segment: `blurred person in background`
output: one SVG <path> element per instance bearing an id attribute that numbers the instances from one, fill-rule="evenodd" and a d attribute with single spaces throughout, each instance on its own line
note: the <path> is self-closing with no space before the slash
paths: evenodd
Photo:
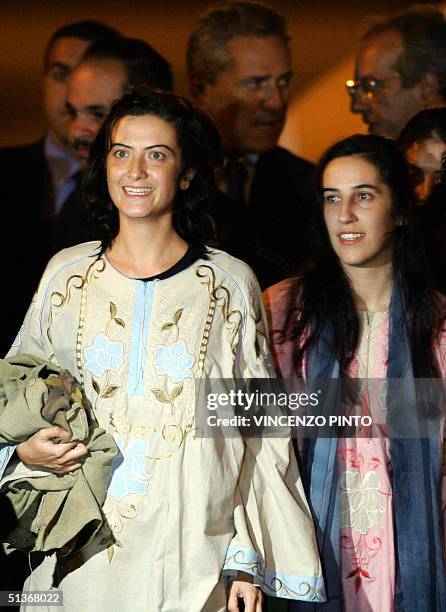
<path id="1" fill-rule="evenodd" d="M 66 108 L 67 83 L 72 71 L 90 45 L 97 40 L 118 38 L 118 32 L 107 25 L 96 21 L 81 21 L 64 26 L 55 32 L 48 41 L 44 56 L 43 105 L 48 127 L 47 134 L 32 144 L 0 149 L 0 161 L 5 179 L 0 186 L 0 200 L 2 204 L 1 222 L 3 234 L 4 253 L 8 253 L 9 257 L 3 257 L 3 278 L 14 277 L 8 288 L 8 299 L 4 302 L 6 311 L 0 342 L 0 353 L 4 354 L 12 342 L 50 253 L 50 223 L 76 185 L 75 176 L 80 167 L 68 142 L 68 129 L 70 118 Z"/>
<path id="2" fill-rule="evenodd" d="M 37 183 L 33 180 L 32 191 L 27 195 L 32 197 L 32 206 L 37 207 L 36 197 L 48 216 L 59 210 L 70 191 L 76 184 L 69 180 L 79 167 L 69 143 L 68 132 L 70 117 L 66 106 L 68 81 L 73 70 L 92 43 L 101 40 L 115 40 L 119 35 L 117 31 L 101 22 L 93 21 L 80 21 L 62 27 L 53 34 L 48 42 L 44 56 L 43 100 L 44 113 L 48 126 L 47 135 L 33 144 L 0 150 L 1 161 L 7 164 L 8 172 L 18 173 L 23 170 L 23 164 L 36 175 Z"/>
<path id="3" fill-rule="evenodd" d="M 189 38 L 187 52 L 187 66 L 192 96 L 199 107 L 207 111 L 215 121 L 222 139 L 226 160 L 219 187 L 239 206 L 231 206 L 226 198 L 220 198 L 216 212 L 217 229 L 230 242 L 239 239 L 239 243 L 224 246 L 237 256 L 248 259 L 263 286 L 273 279 L 264 261 L 255 261 L 252 250 L 244 255 L 241 240 L 251 240 L 254 234 L 258 240 L 259 248 L 267 249 L 292 266 L 299 265 L 307 254 L 308 216 L 312 203 L 312 164 L 278 146 L 278 141 L 284 125 L 291 94 L 293 71 L 288 35 L 284 18 L 266 5 L 250 2 L 232 2 L 210 10 L 196 24 Z"/>
<path id="4" fill-rule="evenodd" d="M 446 108 L 439 108 L 419 111 L 407 124 L 402 131 L 398 140 L 398 146 L 403 153 L 409 165 L 409 171 L 412 184 L 420 204 L 425 204 L 433 188 L 442 179 L 442 164 L 446 151 Z"/>
<path id="5" fill-rule="evenodd" d="M 426 206 L 420 207 L 419 211 L 430 263 L 434 277 L 437 289 L 446 295 L 446 268 L 445 264 L 446 260 L 446 158 L 443 157 L 441 177 L 439 182 L 434 185 L 426 201 Z"/>
<path id="6" fill-rule="evenodd" d="M 442 293 L 446 293 L 446 275 L 445 271 L 446 255 L 446 194 L 445 185 L 446 141 L 446 108 L 422 110 L 410 120 L 403 130 L 397 144 L 407 160 L 412 185 L 420 205 L 416 211 L 420 234 L 423 235 L 436 287 Z"/>
<path id="7" fill-rule="evenodd" d="M 90 147 L 108 113 L 113 102 L 122 96 L 126 89 L 143 85 L 168 91 L 173 89 L 173 78 L 170 64 L 153 47 L 143 40 L 131 38 L 120 38 L 119 40 L 105 41 L 92 45 L 74 71 L 68 83 L 67 110 L 71 118 L 68 130 L 68 140 L 83 167 L 87 164 Z"/>
<path id="8" fill-rule="evenodd" d="M 69 117 L 66 107 L 67 82 L 72 71 L 84 53 L 93 42 L 108 38 L 116 38 L 119 33 L 101 21 L 77 21 L 63 26 L 53 33 L 48 42 L 44 51 L 42 94 L 43 108 L 47 126 L 46 134 L 33 143 L 0 149 L 0 162 L 2 166 L 3 178 L 0 187 L 2 242 L 3 247 L 1 273 L 8 285 L 7 296 L 3 301 L 2 330 L 0 336 L 0 355 L 4 355 L 14 339 L 50 253 L 50 238 L 49 229 L 51 221 L 75 186 L 73 175 L 79 170 L 79 165 L 68 142 Z M 21 590 L 27 566 L 27 557 L 15 552 L 6 562 L 0 554 L 0 590 Z M 3 515 L 7 524 L 4 500 L 0 497 Z"/>
<path id="9" fill-rule="evenodd" d="M 138 39 L 120 37 L 120 39 L 101 41 L 91 46 L 73 72 L 68 82 L 67 109 L 71 118 L 68 130 L 69 144 L 74 151 L 82 170 L 78 175 L 77 187 L 66 201 L 53 227 L 52 252 L 83 242 L 97 238 L 95 231 L 90 222 L 82 191 L 82 179 L 88 160 L 91 145 L 105 120 L 113 103 L 123 96 L 126 90 L 136 86 L 144 85 L 164 90 L 172 90 L 173 79 L 170 65 L 157 51 L 146 42 Z"/>
<path id="10" fill-rule="evenodd" d="M 412 10 L 377 23 L 366 32 L 362 39 L 357 53 L 354 79 L 346 82 L 347 90 L 351 98 L 351 112 L 360 114 L 370 133 L 396 139 L 410 118 L 422 109 L 446 106 L 446 22 L 441 10 L 428 6 Z"/>

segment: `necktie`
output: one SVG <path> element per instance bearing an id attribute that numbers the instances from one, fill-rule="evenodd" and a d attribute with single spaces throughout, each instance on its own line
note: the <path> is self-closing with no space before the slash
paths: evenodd
<path id="1" fill-rule="evenodd" d="M 79 189 L 81 184 L 82 180 L 84 174 L 82 170 L 76 170 L 62 185 L 57 191 L 55 201 L 55 212 L 57 216 L 63 207 L 65 203 L 71 195 Z"/>
<path id="2" fill-rule="evenodd" d="M 244 162 L 243 158 L 228 158 L 223 170 L 223 180 L 226 186 L 228 195 L 234 200 L 243 204 L 246 204 L 246 198 L 245 189 L 248 173 L 246 166 Z"/>

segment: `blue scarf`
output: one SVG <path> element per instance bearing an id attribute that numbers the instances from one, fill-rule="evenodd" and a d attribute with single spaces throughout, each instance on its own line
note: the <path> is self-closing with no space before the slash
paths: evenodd
<path id="1" fill-rule="evenodd" d="M 395 611 L 400 612 L 424 611 L 435 612 L 446 612 L 446 579 L 440 506 L 440 448 L 438 428 L 430 422 L 431 437 L 405 438 L 394 435 L 403 417 L 409 431 L 414 432 L 420 426 L 417 412 L 415 388 L 402 295 L 397 284 L 391 298 L 389 324 L 388 379 L 405 379 L 397 396 L 390 391 L 395 387 L 390 384 L 387 399 L 387 423 L 390 441 L 395 536 L 396 578 Z M 339 566 L 340 523 L 339 518 L 339 491 L 337 473 L 337 438 L 317 438 L 308 439 L 305 450 L 303 478 L 316 525 L 316 532 L 324 570 L 328 602 L 307 609 L 299 603 L 293 603 L 292 611 L 321 610 L 342 611 L 342 588 Z M 307 382 L 311 390 L 317 379 L 339 378 L 339 365 L 333 354 L 333 332 L 326 324 L 317 346 L 309 352 L 307 363 Z M 331 386 L 325 402 L 325 411 L 334 414 L 339 399 Z"/>

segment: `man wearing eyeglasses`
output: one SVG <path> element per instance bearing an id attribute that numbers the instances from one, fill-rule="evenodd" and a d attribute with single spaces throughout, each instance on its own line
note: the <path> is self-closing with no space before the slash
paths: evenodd
<path id="1" fill-rule="evenodd" d="M 368 125 L 368 132 L 396 139 L 409 119 L 423 108 L 446 106 L 446 22 L 441 12 L 430 8 L 410 11 L 374 25 L 363 37 L 356 58 L 355 78 L 346 82 L 346 87 L 351 99 L 351 111 L 362 115 L 363 121 Z"/>

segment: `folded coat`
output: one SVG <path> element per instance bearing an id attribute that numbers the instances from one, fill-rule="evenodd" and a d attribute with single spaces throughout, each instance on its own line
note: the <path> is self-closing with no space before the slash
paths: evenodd
<path id="1" fill-rule="evenodd" d="M 79 441 L 85 444 L 89 453 L 81 468 L 73 472 L 61 475 L 27 467 L 20 461 L 10 463 L 0 483 L 0 489 L 9 501 L 17 518 L 17 524 L 4 538 L 6 553 L 15 550 L 40 551 L 44 552 L 56 550 L 65 554 L 79 551 L 101 530 L 105 546 L 114 540 L 102 511 L 113 461 L 119 452 L 111 435 L 98 426 L 91 407 L 81 388 L 69 373 L 44 360 L 25 354 L 20 354 L 0 361 L 0 444 L 17 444 L 27 439 L 41 429 L 59 425 L 70 433 L 69 441 Z"/>

